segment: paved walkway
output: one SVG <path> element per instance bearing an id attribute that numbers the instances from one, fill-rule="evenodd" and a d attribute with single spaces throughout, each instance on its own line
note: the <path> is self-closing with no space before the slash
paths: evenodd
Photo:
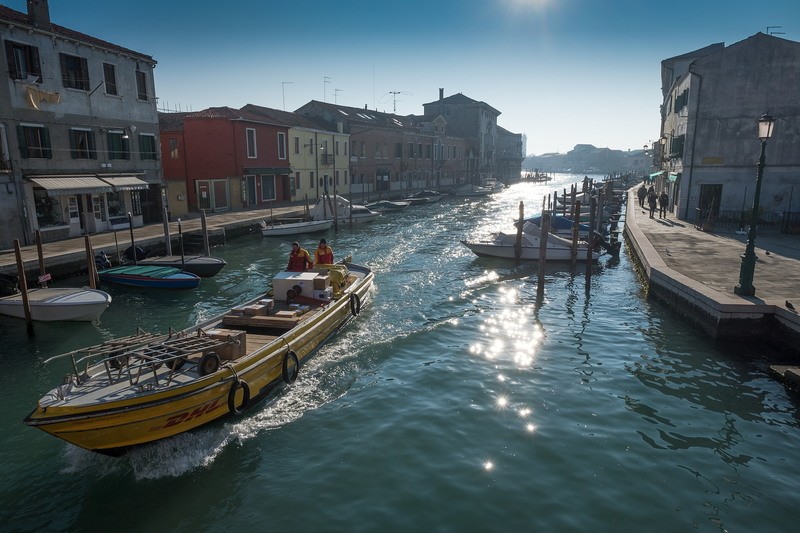
<path id="1" fill-rule="evenodd" d="M 221 230 L 246 230 L 271 217 L 299 216 L 304 208 L 297 205 L 293 206 L 220 213 L 207 215 L 206 220 L 209 233 Z M 46 268 L 79 262 L 85 265 L 85 241 L 83 236 L 42 244 Z M 91 244 L 95 252 L 104 251 L 115 259 L 117 244 L 120 250 L 126 249 L 130 244 L 130 229 L 113 232 L 99 233 L 90 236 Z M 138 246 L 144 247 L 155 244 L 163 244 L 164 238 L 163 224 L 159 223 L 134 228 L 134 238 Z M 36 245 L 21 246 L 21 256 L 27 271 L 38 271 L 38 254 Z M 17 271 L 14 249 L 9 250 L 0 250 L 0 273 L 16 275 Z M 181 219 L 181 229 L 184 234 L 201 232 L 202 224 L 199 214 L 192 219 Z M 176 238 L 178 234 L 178 222 L 170 222 L 169 227 L 171 237 Z M 173 245 L 173 254 L 180 253 Z"/>
<path id="2" fill-rule="evenodd" d="M 756 235 L 756 253 L 757 259 L 753 283 L 756 290 L 754 297 L 745 297 L 734 294 L 733 290 L 738 282 L 742 256 L 747 242 L 747 235 L 739 235 L 734 232 L 719 233 L 702 231 L 695 228 L 693 224 L 679 220 L 669 213 L 668 219 L 649 218 L 649 210 L 639 207 L 635 195 L 629 195 L 626 224 L 639 229 L 658 257 L 649 257 L 652 266 L 660 261 L 664 266 L 689 278 L 693 284 L 700 285 L 717 293 L 713 297 L 722 304 L 769 304 L 784 308 L 787 300 L 793 303 L 800 311 L 800 236 L 771 232 Z M 635 240 L 637 232 L 630 232 Z"/>

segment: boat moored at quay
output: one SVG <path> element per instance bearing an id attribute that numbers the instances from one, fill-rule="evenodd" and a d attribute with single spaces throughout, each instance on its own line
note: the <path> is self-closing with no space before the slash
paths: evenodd
<path id="1" fill-rule="evenodd" d="M 374 277 L 371 268 L 344 262 L 301 273 L 288 272 L 277 274 L 273 280 L 274 298 L 260 296 L 199 325 L 177 332 L 154 334 L 138 329 L 135 334 L 49 358 L 45 363 L 68 362 L 70 370 L 63 382 L 44 395 L 24 422 L 82 448 L 109 455 L 119 455 L 131 447 L 167 438 L 204 425 L 231 413 L 238 414 L 265 396 L 277 385 L 294 381 L 304 360 L 341 327 L 358 314 L 369 299 Z"/>

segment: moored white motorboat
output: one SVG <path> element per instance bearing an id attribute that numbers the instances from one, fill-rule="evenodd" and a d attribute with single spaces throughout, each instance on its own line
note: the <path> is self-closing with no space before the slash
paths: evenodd
<path id="1" fill-rule="evenodd" d="M 323 195 L 310 210 L 310 218 L 313 220 L 322 220 L 333 218 L 344 223 L 359 223 L 370 222 L 381 216 L 381 213 L 372 210 L 363 205 L 353 204 L 342 196 Z"/>
<path id="2" fill-rule="evenodd" d="M 308 220 L 296 222 L 274 222 L 268 223 L 262 220 L 260 224 L 262 235 L 268 237 L 293 235 L 326 231 L 333 225 L 333 219 L 313 220 Z"/>
<path id="3" fill-rule="evenodd" d="M 516 234 L 507 234 L 501 232 L 490 241 L 460 241 L 478 256 L 516 259 Z M 527 221 L 520 236 L 520 259 L 529 260 L 539 260 L 540 256 L 541 236 L 539 227 Z M 547 237 L 546 254 L 545 260 L 550 261 L 566 261 L 572 259 L 572 241 L 550 233 Z M 587 261 L 587 242 L 578 242 L 576 260 L 581 261 Z M 591 254 L 592 261 L 597 260 L 600 254 L 593 250 Z"/>
<path id="4" fill-rule="evenodd" d="M 418 205 L 438 202 L 444 198 L 444 194 L 437 191 L 429 190 L 421 190 L 403 199 L 403 201 L 410 203 L 412 205 Z"/>
<path id="5" fill-rule="evenodd" d="M 384 212 L 385 211 L 397 211 L 402 210 L 410 206 L 410 203 L 405 201 L 380 200 L 366 204 L 366 207 L 374 211 Z"/>
<path id="6" fill-rule="evenodd" d="M 35 288 L 27 290 L 27 297 L 29 304 L 31 319 L 35 321 L 92 321 L 98 318 L 111 303 L 111 295 L 101 290 L 86 288 Z M 0 297 L 0 314 L 21 319 L 25 318 L 22 295 L 18 292 L 8 296 Z"/>

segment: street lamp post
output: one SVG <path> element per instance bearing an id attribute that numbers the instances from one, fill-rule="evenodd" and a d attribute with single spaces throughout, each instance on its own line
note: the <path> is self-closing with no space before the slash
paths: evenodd
<path id="1" fill-rule="evenodd" d="M 773 134 L 774 118 L 768 114 L 764 114 L 758 121 L 758 137 L 761 142 L 761 150 L 757 168 L 757 175 L 748 239 L 745 251 L 742 255 L 739 282 L 734 289 L 734 294 L 745 296 L 755 296 L 755 289 L 753 285 L 754 271 L 756 262 L 755 247 L 756 232 L 760 195 L 765 159 L 765 149 L 767 141 Z"/>

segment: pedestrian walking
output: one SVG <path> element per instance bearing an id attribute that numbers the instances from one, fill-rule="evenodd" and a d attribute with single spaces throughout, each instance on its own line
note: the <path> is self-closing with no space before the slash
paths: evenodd
<path id="1" fill-rule="evenodd" d="M 657 206 L 657 196 L 653 188 L 651 187 L 647 195 L 647 200 L 650 212 L 649 218 L 653 219 Z"/>
<path id="2" fill-rule="evenodd" d="M 669 201 L 669 198 L 667 194 L 666 190 L 662 190 L 662 191 L 658 198 L 659 210 L 659 218 L 667 219 L 667 209 Z"/>
<path id="3" fill-rule="evenodd" d="M 641 186 L 637 191 L 639 202 L 640 207 L 644 207 L 644 202 L 647 195 L 647 189 L 644 184 L 643 182 Z"/>

